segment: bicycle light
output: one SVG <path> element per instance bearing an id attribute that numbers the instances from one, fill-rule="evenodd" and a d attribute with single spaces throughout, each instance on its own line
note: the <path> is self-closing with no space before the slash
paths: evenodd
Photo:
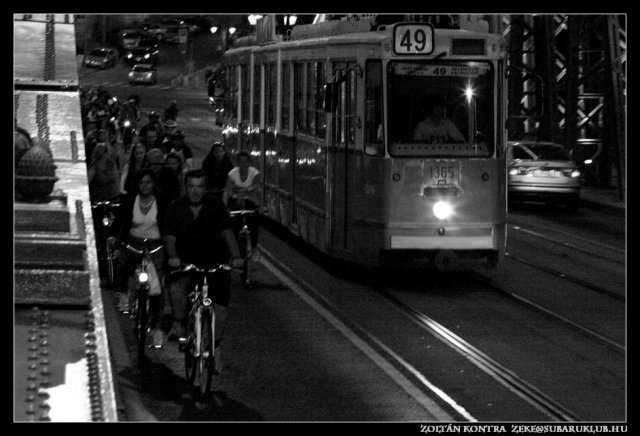
<path id="1" fill-rule="evenodd" d="M 149 277 L 147 273 L 143 271 L 141 271 L 138 276 L 138 280 L 142 283 L 144 283 L 148 281 Z"/>

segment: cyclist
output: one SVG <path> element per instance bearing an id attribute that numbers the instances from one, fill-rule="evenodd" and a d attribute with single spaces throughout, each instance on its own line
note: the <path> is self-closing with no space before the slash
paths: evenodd
<path id="1" fill-rule="evenodd" d="M 148 115 L 148 123 L 143 126 L 140 130 L 139 133 L 140 136 L 145 137 L 148 129 L 154 127 L 157 132 L 158 132 L 158 136 L 162 136 L 164 133 L 164 129 L 162 124 L 159 120 L 159 116 L 155 110 L 152 110 Z"/>
<path id="2" fill-rule="evenodd" d="M 230 210 L 257 209 L 261 206 L 261 196 L 259 195 L 260 183 L 260 173 L 255 167 L 251 166 L 250 156 L 248 152 L 244 151 L 240 151 L 237 156 L 238 165 L 228 173 L 225 196 L 227 205 Z M 258 230 L 257 216 L 247 216 L 247 225 L 251 234 L 251 245 L 253 254 L 257 256 Z M 241 222 L 237 219 L 234 225 L 234 233 L 237 235 L 240 229 Z"/>
<path id="3" fill-rule="evenodd" d="M 223 142 L 214 142 L 208 154 L 202 162 L 202 168 L 207 175 L 207 185 L 210 194 L 217 195 L 220 199 L 226 187 L 228 173 L 232 170 L 234 166 L 229 155 L 226 151 Z"/>
<path id="4" fill-rule="evenodd" d="M 176 100 L 172 100 L 167 108 L 164 110 L 163 115 L 163 121 L 171 120 L 176 121 L 178 116 L 179 110 Z"/>
<path id="5" fill-rule="evenodd" d="M 177 128 L 170 136 L 170 141 L 163 143 L 165 156 L 166 155 L 173 153 L 179 156 L 181 160 L 184 169 L 189 170 L 194 169 L 193 154 L 192 149 L 184 142 L 185 135 L 183 131 Z"/>
<path id="6" fill-rule="evenodd" d="M 221 201 L 210 197 L 205 197 L 206 187 L 206 174 L 201 170 L 191 170 L 185 174 L 185 195 L 170 205 L 165 216 L 164 236 L 169 268 L 178 268 L 183 263 L 191 263 L 201 268 L 210 269 L 221 263 L 228 263 L 231 254 L 234 264 L 241 264 L 239 248 L 230 226 L 229 212 Z M 221 368 L 219 348 L 228 313 L 231 281 L 229 271 L 221 271 L 207 280 L 213 285 L 209 295 L 213 295 L 215 318 L 215 336 L 214 340 L 215 356 L 214 369 L 219 373 Z M 185 338 L 186 333 L 187 311 L 186 296 L 190 278 L 184 277 L 174 280 L 169 286 L 169 294 L 171 299 L 174 322 L 169 337 Z"/>
<path id="7" fill-rule="evenodd" d="M 142 250 L 146 247 L 152 249 L 162 244 L 163 219 L 168 205 L 168 199 L 155 189 L 155 175 L 150 169 L 144 169 L 135 173 L 134 177 L 137 182 L 136 192 L 126 197 L 120 208 L 114 224 L 114 229 L 120 241 L 125 242 L 138 250 Z M 162 269 L 164 261 L 164 250 L 160 250 L 151 256 L 157 279 L 157 289 L 150 289 L 149 299 L 153 345 L 158 348 L 163 347 L 164 337 L 160 327 L 162 303 Z M 133 274 L 140 261 L 139 257 L 125 249 L 121 249 L 122 269 L 119 275 L 121 281 L 120 286 L 122 293 L 126 296 L 128 290 L 135 289 Z M 129 297 L 121 299 L 121 310 L 126 310 Z"/>

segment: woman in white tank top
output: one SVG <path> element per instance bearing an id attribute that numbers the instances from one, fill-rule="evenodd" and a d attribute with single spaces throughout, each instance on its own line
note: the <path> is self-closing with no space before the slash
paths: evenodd
<path id="1" fill-rule="evenodd" d="M 228 175 L 225 196 L 225 202 L 230 210 L 253 209 L 257 209 L 261 206 L 260 183 L 260 172 L 251 165 L 249 152 L 241 151 L 237 154 L 238 165 L 230 171 Z M 247 216 L 247 224 L 251 233 L 251 244 L 253 249 L 257 248 L 258 234 L 258 225 L 256 216 Z M 241 223 L 240 220 L 235 220 L 234 225 L 234 230 L 237 236 Z"/>

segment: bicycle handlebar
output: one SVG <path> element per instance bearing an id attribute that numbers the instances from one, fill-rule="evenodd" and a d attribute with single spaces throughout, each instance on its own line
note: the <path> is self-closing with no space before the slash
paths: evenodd
<path id="1" fill-rule="evenodd" d="M 257 215 L 259 213 L 259 209 L 244 209 L 240 210 L 233 210 L 229 211 L 230 217 L 233 218 L 237 216 L 253 215 Z"/>
<path id="2" fill-rule="evenodd" d="M 228 271 L 233 268 L 226 264 L 219 264 L 215 267 L 211 269 L 206 269 L 200 268 L 193 264 L 182 264 L 180 268 L 172 271 L 171 270 L 170 274 L 175 274 L 189 272 L 195 272 L 203 274 L 206 273 L 214 273 L 220 270 L 224 270 Z"/>
<path id="3" fill-rule="evenodd" d="M 153 254 L 164 248 L 164 244 L 162 244 L 151 250 L 139 250 L 128 244 L 123 242 L 122 244 L 125 248 L 133 253 L 140 255 L 145 254 L 143 253 L 148 252 L 148 254 Z"/>
<path id="4" fill-rule="evenodd" d="M 92 202 L 91 205 L 92 208 L 107 207 L 118 207 L 120 206 L 120 202 L 113 201 L 106 200 L 108 201 L 104 201 Z"/>

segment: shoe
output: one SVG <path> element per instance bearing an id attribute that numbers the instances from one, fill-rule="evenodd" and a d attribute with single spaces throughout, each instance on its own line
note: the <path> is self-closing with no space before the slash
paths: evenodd
<path id="1" fill-rule="evenodd" d="M 158 349 L 163 347 L 164 343 L 164 334 L 160 328 L 152 330 L 153 347 Z"/>
<path id="2" fill-rule="evenodd" d="M 216 374 L 220 374 L 222 371 L 222 364 L 220 351 L 220 347 L 216 347 L 214 351 L 214 365 L 213 372 Z"/>

